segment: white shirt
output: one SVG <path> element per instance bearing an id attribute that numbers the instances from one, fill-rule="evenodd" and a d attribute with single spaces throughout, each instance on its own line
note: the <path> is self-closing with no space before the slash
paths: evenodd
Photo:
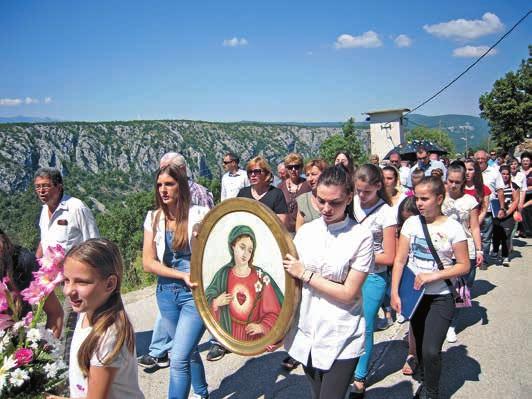
<path id="1" fill-rule="evenodd" d="M 250 185 L 247 175 L 246 171 L 240 169 L 233 173 L 227 172 L 222 176 L 221 185 L 221 201 L 229 198 L 233 198 L 237 197 L 239 190 L 242 188 Z"/>
<path id="2" fill-rule="evenodd" d="M 461 224 L 467 237 L 468 247 L 469 259 L 475 259 L 476 255 L 476 251 L 470 225 L 470 212 L 479 205 L 475 197 L 469 194 L 465 194 L 456 200 L 451 198 L 449 194 L 447 194 L 442 205 L 442 213 L 452 219 L 455 220 Z"/>
<path id="3" fill-rule="evenodd" d="M 408 183 L 411 171 L 411 167 L 401 166 L 399 169 L 400 182 L 401 186 L 406 187 Z"/>
<path id="4" fill-rule="evenodd" d="M 483 182 L 491 191 L 490 200 L 498 198 L 497 190 L 504 189 L 504 183 L 501 175 L 499 171 L 494 167 L 488 167 L 482 172 Z M 491 203 L 489 200 L 488 205 L 488 212 L 491 212 Z"/>
<path id="5" fill-rule="evenodd" d="M 434 160 L 430 160 L 430 162 L 426 170 L 425 171 L 425 176 L 430 176 L 433 170 L 436 169 L 440 169 L 443 173 L 442 180 L 445 181 L 446 179 L 447 172 L 447 168 L 445 166 L 442 161 Z M 410 169 L 410 173 L 408 177 L 407 186 L 411 188 L 412 186 L 411 176 L 413 171 L 419 168 L 419 164 L 417 163 Z"/>
<path id="6" fill-rule="evenodd" d="M 92 356 L 90 362 L 90 367 L 110 367 L 118 369 L 109 391 L 107 399 L 145 399 L 139 387 L 138 378 L 137 362 L 135 356 L 135 349 L 132 354 L 124 343 L 119 353 L 112 362 L 105 366 L 101 363 L 112 350 L 116 340 L 116 330 L 111 327 L 105 334 L 100 342 L 99 348 Z M 70 354 L 69 375 L 70 397 L 75 398 L 87 397 L 87 378 L 83 376 L 78 361 L 78 353 L 82 344 L 92 330 L 91 326 L 83 328 L 82 323 L 86 316 L 86 313 L 80 313 L 76 325 L 71 343 Z"/>
<path id="7" fill-rule="evenodd" d="M 321 294 L 304 283 L 298 314 L 292 328 L 285 341 L 285 346 L 290 356 L 304 364 L 308 364 L 309 354 L 312 353 L 312 365 L 322 370 L 329 370 L 336 359 L 349 359 L 361 356 L 364 352 L 364 340 L 365 324 L 361 297 L 348 305 L 341 303 Z M 300 257 L 306 268 L 333 282 L 343 283 L 351 269 L 367 274 L 374 260 L 372 234 L 368 229 L 347 217 L 340 222 L 328 226 L 321 217 L 305 224 L 297 232 L 294 242 Z"/>
<path id="8" fill-rule="evenodd" d="M 402 228 L 401 234 L 409 239 L 409 257 L 407 266 L 416 274 L 424 272 L 432 272 L 438 270 L 438 265 L 434 260 L 425 238 L 419 216 L 412 216 L 407 219 Z M 456 221 L 448 217 L 444 222 L 437 224 L 432 223 L 427 225 L 431 240 L 444 268 L 453 267 L 453 262 L 454 252 L 452 246 L 456 243 L 466 240 L 466 235 L 461 225 Z M 444 280 L 439 280 L 434 282 L 425 284 L 425 294 L 435 295 L 446 294 L 450 293 L 449 289 Z"/>
<path id="9" fill-rule="evenodd" d="M 47 204 L 43 204 L 39 222 L 41 241 L 41 245 L 43 252 L 50 246 L 61 245 L 67 253 L 74 245 L 79 244 L 91 238 L 98 238 L 100 235 L 93 215 L 89 208 L 79 199 L 64 194 L 58 206 L 50 218 Z"/>
<path id="10" fill-rule="evenodd" d="M 384 252 L 383 245 L 383 239 L 384 229 L 388 227 L 397 225 L 397 217 L 392 208 L 381 199 L 372 207 L 363 209 L 360 203 L 360 199 L 357 194 L 353 200 L 353 210 L 356 221 L 359 221 L 372 232 L 373 238 L 373 248 L 376 255 Z M 379 266 L 374 263 L 370 269 L 369 273 L 382 273 L 387 271 L 388 267 L 386 266 Z M 371 212 L 379 205 L 381 207 L 372 213 Z"/>
<path id="11" fill-rule="evenodd" d="M 527 179 L 526 175 L 522 172 L 521 171 L 517 171 L 515 175 L 511 175 L 511 180 L 518 186 L 519 186 L 521 192 L 526 192 L 527 190 Z"/>

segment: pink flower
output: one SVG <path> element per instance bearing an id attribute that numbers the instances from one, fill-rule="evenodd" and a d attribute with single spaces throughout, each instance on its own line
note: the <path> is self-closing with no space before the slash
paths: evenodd
<path id="1" fill-rule="evenodd" d="M 27 348 L 19 348 L 15 353 L 15 358 L 19 367 L 28 364 L 32 361 L 33 357 L 33 353 L 31 349 Z"/>
<path id="2" fill-rule="evenodd" d="M 33 273 L 34 277 L 34 281 L 42 288 L 46 295 L 50 294 L 55 288 L 63 279 L 63 274 L 58 268 L 46 270 L 41 269 L 38 271 Z"/>
<path id="3" fill-rule="evenodd" d="M 31 282 L 29 287 L 21 291 L 22 296 L 25 301 L 32 305 L 38 304 L 46 295 L 45 289 L 35 280 Z"/>
<path id="4" fill-rule="evenodd" d="M 4 330 L 12 326 L 14 323 L 10 315 L 6 314 L 0 314 L 0 331 Z"/>
<path id="5" fill-rule="evenodd" d="M 61 268 L 60 266 L 65 254 L 64 250 L 59 244 L 54 247 L 47 247 L 42 258 L 41 257 L 38 261 L 41 267 L 40 270 L 47 271 L 60 270 Z"/>
<path id="6" fill-rule="evenodd" d="M 31 312 L 29 312 L 27 314 L 23 319 L 24 324 L 27 328 L 32 323 L 33 317 L 33 312 L 29 311 Z"/>

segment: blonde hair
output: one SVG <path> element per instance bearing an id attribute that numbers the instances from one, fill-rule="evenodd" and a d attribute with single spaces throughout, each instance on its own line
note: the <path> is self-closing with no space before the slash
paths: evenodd
<path id="1" fill-rule="evenodd" d="M 285 156 L 284 161 L 285 165 L 294 164 L 303 165 L 303 158 L 300 154 L 292 152 Z"/>
<path id="2" fill-rule="evenodd" d="M 267 179 L 265 179 L 269 182 L 273 181 L 273 175 L 271 167 L 267 161 L 266 159 L 261 156 L 256 156 L 248 161 L 246 168 L 247 173 L 251 172 L 252 166 L 252 165 L 256 165 L 257 166 L 261 169 L 267 174 Z"/>
<path id="3" fill-rule="evenodd" d="M 95 355 L 99 361 L 105 366 L 109 365 L 116 359 L 124 344 L 130 353 L 134 352 L 135 339 L 134 330 L 125 310 L 120 293 L 123 270 L 123 262 L 118 247 L 112 242 L 106 239 L 90 239 L 70 249 L 64 260 L 73 259 L 94 269 L 102 280 L 114 275 L 117 280 L 116 287 L 104 304 L 94 311 L 89 321 L 92 326 L 92 330 L 80 346 L 77 357 L 80 368 L 84 376 L 88 376 L 91 358 Z M 107 332 L 111 327 L 116 334 L 116 339 L 110 352 L 101 360 L 99 352 L 100 346 Z"/>
<path id="4" fill-rule="evenodd" d="M 328 165 L 326 161 L 322 159 L 318 158 L 314 159 L 313 159 L 306 163 L 304 169 L 305 173 L 309 171 L 312 167 L 316 167 L 322 172 L 326 169 Z"/>

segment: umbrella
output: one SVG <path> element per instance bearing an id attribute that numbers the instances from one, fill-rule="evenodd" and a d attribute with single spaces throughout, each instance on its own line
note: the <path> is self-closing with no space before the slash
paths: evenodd
<path id="1" fill-rule="evenodd" d="M 435 153 L 442 155 L 448 154 L 447 151 L 436 144 L 427 140 L 413 140 L 413 141 L 403 144 L 397 146 L 387 153 L 384 159 L 388 160 L 391 153 L 396 152 L 400 154 L 403 160 L 415 161 L 417 148 L 421 146 L 425 148 L 428 152 Z"/>

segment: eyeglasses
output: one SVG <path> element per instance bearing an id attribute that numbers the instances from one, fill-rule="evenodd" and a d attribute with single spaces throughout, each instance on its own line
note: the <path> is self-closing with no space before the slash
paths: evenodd
<path id="1" fill-rule="evenodd" d="M 263 170 L 259 168 L 260 169 L 256 169 L 248 170 L 247 173 L 249 176 L 254 175 L 259 175 L 263 173 Z"/>
<path id="2" fill-rule="evenodd" d="M 224 163 L 226 165 L 231 163 L 235 161 L 233 160 L 229 160 L 231 161 L 223 161 L 223 165 Z"/>
<path id="3" fill-rule="evenodd" d="M 40 190 L 47 191 L 52 188 L 52 185 L 50 184 L 37 184 L 33 186 L 36 191 L 42 191 Z"/>
<path id="4" fill-rule="evenodd" d="M 301 166 L 300 164 L 293 164 L 289 165 L 286 165 L 286 169 L 291 170 L 298 170 L 302 167 Z"/>

